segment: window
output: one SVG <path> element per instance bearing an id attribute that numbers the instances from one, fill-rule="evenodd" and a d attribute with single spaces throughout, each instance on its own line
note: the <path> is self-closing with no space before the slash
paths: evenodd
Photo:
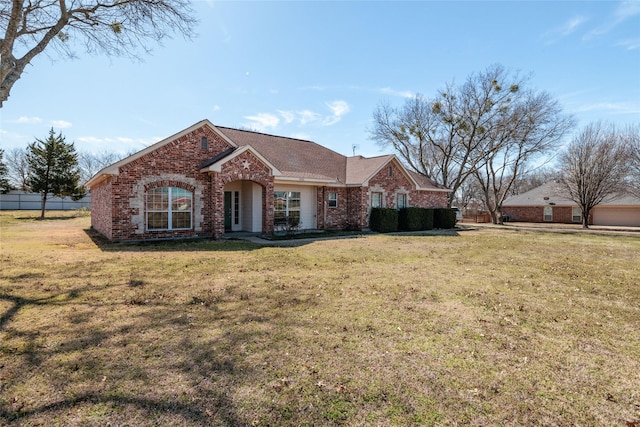
<path id="1" fill-rule="evenodd" d="M 174 187 L 160 187 L 148 191 L 146 204 L 147 216 L 147 230 L 190 229 L 191 225 L 192 193 L 187 190 Z"/>
<path id="2" fill-rule="evenodd" d="M 572 210 L 572 222 L 576 222 L 578 223 L 582 221 L 582 213 L 581 208 L 577 207 L 573 207 Z"/>
<path id="3" fill-rule="evenodd" d="M 235 191 L 234 194 L 234 223 L 235 225 L 239 225 L 240 202 L 239 191 Z"/>
<path id="4" fill-rule="evenodd" d="M 373 208 L 377 208 L 382 207 L 382 193 L 380 192 L 373 192 L 371 195 L 371 207 Z"/>
<path id="5" fill-rule="evenodd" d="M 208 150 L 208 139 L 206 136 L 202 136 L 200 142 L 201 150 Z"/>
<path id="6" fill-rule="evenodd" d="M 337 208 L 338 206 L 338 193 L 336 192 L 329 192 L 328 197 L 328 204 L 329 208 Z"/>
<path id="7" fill-rule="evenodd" d="M 401 209 L 407 207 L 407 194 L 405 193 L 398 193 L 397 196 L 397 209 Z"/>
<path id="8" fill-rule="evenodd" d="M 544 217 L 544 221 L 552 221 L 553 219 L 553 208 L 549 206 L 545 207 L 544 208 L 544 214 L 543 212 Z"/>
<path id="9" fill-rule="evenodd" d="M 301 203 L 300 192 L 274 191 L 274 222 L 277 224 L 286 224 L 289 218 L 289 224 L 296 221 L 299 223 L 300 219 L 300 209 Z"/>
<path id="10" fill-rule="evenodd" d="M 393 166 L 389 166 L 388 169 L 388 176 L 391 176 L 389 177 L 393 176 Z"/>

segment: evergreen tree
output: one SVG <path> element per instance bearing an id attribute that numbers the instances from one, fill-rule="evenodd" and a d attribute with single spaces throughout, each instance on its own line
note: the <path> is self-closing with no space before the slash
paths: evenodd
<path id="1" fill-rule="evenodd" d="M 8 167 L 4 164 L 3 160 L 4 150 L 0 148 L 0 192 L 5 193 L 12 189 L 12 187 L 8 179 Z"/>
<path id="2" fill-rule="evenodd" d="M 28 146 L 27 158 L 30 168 L 28 181 L 32 191 L 42 194 L 41 220 L 45 216 L 46 202 L 50 194 L 59 197 L 69 196 L 76 201 L 85 195 L 84 187 L 79 186 L 80 174 L 78 166 L 78 157 L 73 143 L 67 144 L 61 133 L 56 136 L 52 127 L 46 140 L 37 140 Z"/>

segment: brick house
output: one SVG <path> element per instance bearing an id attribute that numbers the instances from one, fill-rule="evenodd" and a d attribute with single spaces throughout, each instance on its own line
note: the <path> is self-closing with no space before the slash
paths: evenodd
<path id="1" fill-rule="evenodd" d="M 549 182 L 526 192 L 509 198 L 504 201 L 502 208 L 502 214 L 507 217 L 509 221 L 532 222 L 540 223 L 544 222 L 559 223 L 582 223 L 582 212 L 576 203 L 564 196 L 560 186 L 554 182 Z M 619 226 L 640 226 L 640 198 L 628 194 L 621 196 L 607 198 L 603 202 L 592 209 L 590 213 L 589 224 L 596 225 Z"/>
<path id="2" fill-rule="evenodd" d="M 293 222 L 301 229 L 363 229 L 368 227 L 369 211 L 375 206 L 400 208 L 405 206 L 446 207 L 449 190 L 438 185 L 426 178 L 405 169 L 394 155 L 366 158 L 361 156 L 345 157 L 314 142 L 216 126 L 206 119 L 184 130 L 103 169 L 87 182 L 91 195 L 91 222 L 94 229 L 113 241 L 198 237 L 222 238 L 229 231 L 243 231 L 270 234 L 283 224 Z"/>

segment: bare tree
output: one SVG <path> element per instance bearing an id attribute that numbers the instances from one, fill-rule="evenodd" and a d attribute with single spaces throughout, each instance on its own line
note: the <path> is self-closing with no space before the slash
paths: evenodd
<path id="1" fill-rule="evenodd" d="M 19 80 L 27 65 L 38 55 L 46 51 L 56 51 L 63 56 L 74 57 L 74 47 L 83 44 L 88 53 L 102 52 L 108 55 L 138 57 L 138 51 L 150 52 L 152 43 L 160 42 L 172 33 L 177 32 L 191 38 L 196 20 L 192 15 L 188 0 L 49 0 L 4 0 L 0 6 L 0 98 L 0 107 L 8 98 L 13 85 Z"/>
<path id="2" fill-rule="evenodd" d="M 22 191 L 29 191 L 28 181 L 29 171 L 29 164 L 27 158 L 27 150 L 17 147 L 15 147 L 6 153 L 6 162 L 8 169 L 8 178 L 13 187 Z"/>
<path id="3" fill-rule="evenodd" d="M 460 87 L 450 83 L 431 100 L 419 95 L 406 101 L 402 108 L 394 108 L 382 102 L 373 113 L 374 123 L 370 136 L 383 147 L 392 147 L 409 168 L 430 178 L 451 189 L 450 204 L 467 179 L 475 174 L 477 178 L 486 175 L 478 170 L 482 167 L 496 167 L 500 155 L 509 167 L 503 166 L 501 171 L 495 171 L 496 177 L 501 173 L 501 181 L 509 174 L 519 171 L 525 158 L 530 159 L 535 151 L 543 151 L 545 145 L 558 138 L 570 121 L 560 116 L 557 104 L 547 95 L 524 90 L 529 78 L 507 70 L 500 65 L 492 65 L 482 72 L 473 74 Z M 487 178 L 487 195 L 492 192 L 501 196 L 507 191 L 510 185 L 500 185 L 500 189 L 493 191 Z"/>
<path id="4" fill-rule="evenodd" d="M 85 183 L 98 172 L 102 169 L 116 162 L 122 158 L 122 156 L 114 152 L 102 151 L 101 152 L 93 153 L 83 152 L 78 154 L 78 165 L 80 169 L 80 183 L 83 184 Z"/>
<path id="5" fill-rule="evenodd" d="M 515 181 L 509 192 L 509 196 L 518 195 L 540 186 L 547 182 L 553 181 L 558 179 L 558 170 L 547 166 L 542 166 L 538 167 L 535 167 L 528 169 L 519 176 Z"/>
<path id="6" fill-rule="evenodd" d="M 629 163 L 630 169 L 630 176 L 629 180 L 630 182 L 629 191 L 636 196 L 640 198 L 640 124 L 628 126 L 622 133 L 624 141 L 627 144 L 630 151 Z"/>
<path id="7" fill-rule="evenodd" d="M 552 99 L 550 95 L 544 92 L 539 93 L 528 91 L 511 103 L 505 106 L 490 128 L 481 163 L 474 170 L 474 175 L 482 191 L 485 203 L 494 223 L 502 223 L 501 213 L 502 205 L 517 180 L 527 169 L 529 163 L 557 147 L 568 130 L 574 126 L 574 120 L 569 116 L 564 116 L 558 102 Z"/>
<path id="8" fill-rule="evenodd" d="M 565 152 L 561 155 L 559 164 L 561 172 L 560 185 L 566 196 L 576 203 L 582 209 L 583 223 L 583 228 L 588 228 L 591 210 L 608 197 L 614 198 L 625 191 L 626 187 L 625 182 L 629 172 L 629 157 L 630 151 L 627 145 L 617 132 L 614 126 L 596 122 L 588 125 L 575 137 Z"/>

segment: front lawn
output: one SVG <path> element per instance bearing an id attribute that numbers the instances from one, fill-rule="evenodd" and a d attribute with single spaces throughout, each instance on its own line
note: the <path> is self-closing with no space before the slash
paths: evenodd
<path id="1" fill-rule="evenodd" d="M 370 235 L 355 239 L 322 240 L 293 247 L 261 246 L 238 241 L 196 241 L 147 244 L 110 244 L 89 232 L 89 217 L 50 213 L 51 219 L 35 220 L 30 213 L 0 211 L 0 425 L 136 425 L 314 426 L 335 425 L 601 425 L 640 426 L 640 238 L 536 233 L 499 230 L 461 231 L 458 235 L 418 236 Z"/>

